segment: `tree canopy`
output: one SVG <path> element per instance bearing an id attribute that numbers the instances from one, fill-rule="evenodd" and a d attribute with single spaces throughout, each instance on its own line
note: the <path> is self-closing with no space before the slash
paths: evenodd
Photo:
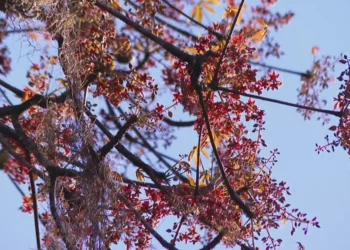
<path id="1" fill-rule="evenodd" d="M 37 249 L 110 249 L 114 244 L 123 245 L 128 249 L 149 249 L 153 238 L 165 249 L 178 249 L 179 244 L 193 245 L 197 249 L 212 249 L 221 244 L 248 250 L 264 246 L 268 249 L 277 249 L 284 240 L 274 237 L 273 231 L 288 222 L 291 226 L 291 235 L 298 229 L 306 234 L 310 227 L 321 227 L 317 218 L 295 208 L 287 201 L 290 194 L 288 183 L 273 178 L 273 167 L 278 162 L 279 149 L 270 149 L 264 136 L 266 112 L 257 104 L 257 100 L 294 108 L 307 120 L 314 116 L 324 125 L 329 124 L 329 117 L 336 117 L 338 124 L 330 124 L 325 144 L 316 145 L 316 152 L 331 151 L 339 147 L 350 153 L 349 82 L 349 60 L 346 55 L 336 58 L 325 56 L 314 59 L 312 67 L 303 73 L 266 64 L 266 58 L 280 58 L 284 51 L 271 34 L 287 25 L 294 16 L 293 12 L 280 13 L 271 8 L 278 0 L 262 0 L 253 4 L 248 1 L 220 0 L 156 0 L 152 1 L 94 0 L 7 0 L 0 3 L 0 90 L 2 106 L 0 110 L 0 167 L 16 185 L 25 183 L 30 189 L 29 195 L 23 193 L 23 211 L 34 215 Z M 40 45 L 40 60 L 32 63 L 28 71 L 24 89 L 17 83 L 7 81 L 6 77 L 12 69 L 8 46 L 4 40 L 14 33 L 22 33 L 33 45 L 33 49 Z M 266 93 L 279 90 L 282 84 L 280 72 L 297 75 L 301 79 L 296 103 L 266 97 Z M 322 94 L 334 81 L 332 72 L 336 63 L 344 65 L 344 71 L 336 76 L 340 86 L 333 109 L 326 109 Z M 172 145 L 179 139 L 186 140 L 188 130 L 196 134 L 196 142 L 188 139 L 187 143 L 194 146 L 190 152 L 169 152 Z M 165 232 L 157 229 L 162 220 L 169 220 L 173 222 Z M 320 49 L 316 46 L 311 49 L 312 55 L 316 55 Z M 297 248 L 304 249 L 302 243 L 297 242 Z"/>

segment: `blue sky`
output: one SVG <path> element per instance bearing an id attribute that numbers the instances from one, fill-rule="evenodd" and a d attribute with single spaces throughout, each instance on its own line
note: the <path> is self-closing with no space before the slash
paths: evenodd
<path id="1" fill-rule="evenodd" d="M 350 171 L 349 156 L 340 148 L 333 153 L 322 153 L 318 155 L 315 151 L 315 143 L 321 144 L 325 142 L 323 138 L 330 133 L 327 128 L 339 122 L 333 117 L 330 124 L 325 126 L 315 119 L 306 122 L 293 108 L 263 102 L 259 102 L 267 114 L 266 121 L 266 130 L 263 134 L 269 149 L 278 148 L 281 153 L 273 173 L 277 179 L 286 181 L 291 187 L 292 196 L 288 197 L 288 201 L 293 206 L 309 214 L 311 218 L 317 216 L 320 222 L 321 229 L 310 228 L 308 235 L 304 236 L 301 231 L 290 237 L 290 225 L 282 226 L 279 230 L 274 232 L 275 236 L 284 239 L 284 243 L 280 249 L 297 249 L 297 241 L 302 242 L 308 250 L 348 249 L 348 240 L 350 219 L 348 215 L 350 208 Z M 304 72 L 312 63 L 311 48 L 316 45 L 320 47 L 320 54 L 337 56 L 341 53 L 349 53 L 349 43 L 350 37 L 347 27 L 346 17 L 350 8 L 350 2 L 346 0 L 322 1 L 317 0 L 299 1 L 280 0 L 274 8 L 283 11 L 292 10 L 296 15 L 289 25 L 279 31 L 275 37 L 287 54 L 279 60 L 268 60 L 269 64 Z M 0 208 L 1 234 L 0 248 L 5 250 L 18 249 L 35 249 L 35 239 L 33 221 L 33 217 L 17 210 L 21 205 L 21 198 L 19 194 L 10 182 L 5 174 L 0 173 L 0 194 L 3 201 Z M 23 84 L 31 55 L 27 56 L 25 42 L 21 45 L 19 35 L 6 39 L 11 49 L 13 61 L 12 67 L 14 70 L 6 80 L 19 86 Z M 297 94 L 296 90 L 300 85 L 300 77 L 291 75 L 281 74 L 283 85 L 279 92 L 269 92 L 267 96 L 286 101 L 295 102 Z M 196 137 L 193 131 L 187 130 L 180 136 L 186 139 L 179 139 L 171 149 L 171 153 L 175 156 L 181 153 L 188 153 L 196 142 Z M 329 108 L 332 108 L 332 99 L 337 93 L 339 83 L 332 84 L 325 97 L 329 102 Z M 165 221 L 160 224 L 161 229 L 170 226 L 169 222 Z M 336 74 L 340 73 L 343 68 L 337 66 Z M 161 249 L 154 239 L 153 244 L 157 249 Z M 248 5 L 255 1 L 246 0 Z M 189 247 L 185 249 L 196 249 Z"/>

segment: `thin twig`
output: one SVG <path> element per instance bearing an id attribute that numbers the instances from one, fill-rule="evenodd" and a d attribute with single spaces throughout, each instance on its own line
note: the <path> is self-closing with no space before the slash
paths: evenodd
<path id="1" fill-rule="evenodd" d="M 326 114 L 333 115 L 337 117 L 341 117 L 342 113 L 339 111 L 335 111 L 322 109 L 300 105 L 274 99 L 260 96 L 246 93 L 241 93 L 236 90 L 223 87 L 216 87 L 212 89 L 215 90 L 226 92 L 251 98 L 269 102 L 297 108 Z"/>
<path id="2" fill-rule="evenodd" d="M 176 250 L 177 248 L 168 242 L 152 228 L 152 227 L 142 216 L 134 207 L 129 201 L 126 197 L 121 194 L 118 195 L 118 196 L 121 201 L 126 205 L 141 222 L 144 226 L 158 241 L 163 247 L 170 250 Z"/>
<path id="3" fill-rule="evenodd" d="M 37 31 L 41 31 L 44 29 L 39 27 L 38 27 L 36 28 L 30 28 L 20 29 L 8 30 L 4 31 L 0 31 L 0 35 L 4 34 L 5 35 L 20 33 L 24 33 Z"/>
<path id="4" fill-rule="evenodd" d="M 201 124 L 199 132 L 197 148 L 197 158 L 196 175 L 196 181 L 195 194 L 195 198 L 199 193 L 199 169 L 201 161 L 200 158 L 201 146 L 202 132 L 203 128 L 203 124 Z"/>
<path id="5" fill-rule="evenodd" d="M 250 64 L 255 65 L 262 67 L 269 68 L 267 69 L 272 69 L 283 72 L 287 73 L 292 74 L 298 75 L 304 78 L 309 78 L 313 75 L 309 72 L 305 72 L 307 73 L 301 72 L 300 72 L 288 69 L 282 68 L 275 66 L 273 66 L 262 63 L 251 61 L 250 60 Z"/>
<path id="6" fill-rule="evenodd" d="M 228 35 L 226 38 L 225 44 L 220 56 L 213 78 L 213 80 L 211 84 L 216 87 L 218 83 L 217 79 L 220 68 L 223 61 L 224 56 L 225 56 L 228 45 L 234 29 L 236 25 L 238 18 L 241 12 L 242 8 L 244 4 L 244 0 L 242 0 L 240 4 L 236 15 L 232 24 Z"/>
<path id="7" fill-rule="evenodd" d="M 166 0 L 161 0 L 165 3 L 171 8 L 180 14 L 185 17 L 192 22 L 201 27 L 210 33 L 214 34 L 219 40 L 223 39 L 224 37 L 220 34 L 208 28 L 208 27 L 197 21 L 173 5 L 168 1 Z"/>
<path id="8" fill-rule="evenodd" d="M 41 250 L 41 243 L 39 226 L 39 222 L 38 207 L 36 196 L 36 191 L 35 186 L 34 175 L 30 170 L 29 174 L 30 182 L 32 197 L 31 196 L 33 203 L 33 208 L 34 214 L 33 212 L 34 220 L 35 230 L 36 238 L 36 242 L 38 250 Z"/>

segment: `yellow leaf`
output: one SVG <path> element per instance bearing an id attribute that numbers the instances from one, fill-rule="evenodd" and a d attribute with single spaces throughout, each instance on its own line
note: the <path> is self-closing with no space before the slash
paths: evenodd
<path id="1" fill-rule="evenodd" d="M 29 37 L 35 40 L 38 40 L 40 37 L 41 36 L 37 33 L 33 32 L 29 32 Z"/>
<path id="2" fill-rule="evenodd" d="M 209 159 L 209 155 L 206 149 L 203 147 L 201 150 L 201 151 L 207 159 Z"/>
<path id="3" fill-rule="evenodd" d="M 267 26 L 264 27 L 264 28 L 254 33 L 250 38 L 254 43 L 258 43 L 262 42 L 266 35 L 268 31 Z"/>
<path id="4" fill-rule="evenodd" d="M 59 78 L 57 79 L 58 83 L 60 83 L 62 86 L 67 87 L 69 86 L 68 81 L 65 80 L 61 78 Z"/>
<path id="5" fill-rule="evenodd" d="M 283 217 L 285 218 L 282 218 L 282 224 L 285 225 L 286 225 L 288 221 L 287 218 Z"/>
<path id="6" fill-rule="evenodd" d="M 203 12 L 202 8 L 199 4 L 195 6 L 192 12 L 191 17 L 194 18 L 197 22 L 201 23 L 203 18 Z"/>
<path id="7" fill-rule="evenodd" d="M 145 177 L 142 172 L 142 169 L 140 168 L 138 168 L 136 172 L 136 176 L 139 181 L 144 182 L 145 181 Z"/>
<path id="8" fill-rule="evenodd" d="M 205 182 L 209 182 L 211 179 L 211 175 L 209 171 L 207 170 L 203 172 L 201 176 L 201 179 Z"/>
<path id="9" fill-rule="evenodd" d="M 258 23 L 262 26 L 264 27 L 267 26 L 264 20 L 260 18 L 256 20 L 258 21 Z"/>
<path id="10" fill-rule="evenodd" d="M 224 17 L 235 18 L 236 14 L 237 15 L 239 7 L 237 6 L 233 6 L 229 5 L 229 7 L 225 10 L 224 15 Z M 247 8 L 246 4 L 244 4 L 240 13 L 237 20 L 237 25 L 240 25 L 243 19 L 242 17 L 243 15 L 243 10 L 244 12 Z"/>
<path id="11" fill-rule="evenodd" d="M 196 145 L 195 148 L 194 146 L 188 157 L 188 158 L 189 163 L 192 159 L 195 154 L 196 156 L 197 149 Z"/>
<path id="12" fill-rule="evenodd" d="M 233 164 L 233 169 L 235 170 L 239 170 L 241 168 L 238 162 L 238 161 L 235 160 Z"/>
<path id="13" fill-rule="evenodd" d="M 191 187 L 196 186 L 195 182 L 192 176 L 188 175 L 187 176 L 187 177 L 189 181 L 190 186 L 193 186 Z"/>
<path id="14" fill-rule="evenodd" d="M 195 48 L 184 48 L 186 49 L 182 49 L 185 51 L 192 54 L 198 54 L 197 49 Z"/>
<path id="15" fill-rule="evenodd" d="M 208 4 L 217 5 L 218 5 L 222 2 L 219 0 L 204 0 L 203 2 Z"/>
<path id="16" fill-rule="evenodd" d="M 213 10 L 214 9 L 209 6 L 204 4 L 203 4 L 203 6 L 206 10 L 212 14 L 213 14 L 216 12 Z"/>
<path id="17" fill-rule="evenodd" d="M 189 181 L 189 185 L 194 188 L 196 187 L 196 183 L 191 175 L 188 174 L 187 177 Z M 203 187 L 207 186 L 207 184 L 202 182 L 199 182 L 198 185 L 199 187 Z"/>
<path id="18" fill-rule="evenodd" d="M 181 161 L 179 164 L 179 165 L 181 169 L 182 170 L 186 171 L 190 171 L 191 169 L 191 168 L 190 164 L 184 161 Z"/>
<path id="19" fill-rule="evenodd" d="M 216 45 L 212 48 L 213 51 L 218 52 L 222 50 L 223 49 L 226 42 L 227 41 L 223 40 L 221 41 Z"/>

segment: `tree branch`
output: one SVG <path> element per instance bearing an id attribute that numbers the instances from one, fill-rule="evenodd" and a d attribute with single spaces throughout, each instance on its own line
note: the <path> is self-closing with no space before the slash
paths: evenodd
<path id="1" fill-rule="evenodd" d="M 251 61 L 250 60 L 250 64 L 255 65 L 262 67 L 269 68 L 267 69 L 272 69 L 283 72 L 291 74 L 293 74 L 301 76 L 303 78 L 307 78 L 307 79 L 311 77 L 313 75 L 309 72 L 306 72 L 306 73 L 282 68 L 274 66 L 269 65 L 262 63 Z"/>
<path id="2" fill-rule="evenodd" d="M 201 23 L 196 21 L 196 20 L 189 16 L 185 13 L 173 5 L 168 1 L 166 0 L 161 0 L 165 3 L 171 8 L 180 14 L 185 17 L 192 22 L 201 27 L 210 33 L 214 34 L 219 40 L 221 40 L 225 38 L 224 36 L 210 29 L 206 26 Z"/>
<path id="3" fill-rule="evenodd" d="M 34 167 L 25 160 L 18 154 L 16 152 L 10 145 L 6 140 L 3 135 L 0 135 L 0 142 L 2 145 L 2 147 L 20 163 L 27 167 L 28 170 L 31 171 L 41 178 L 44 179 L 45 179 L 45 177 L 44 173 Z"/>
<path id="4" fill-rule="evenodd" d="M 8 30 L 4 31 L 0 31 L 0 35 L 4 34 L 5 35 L 20 33 L 32 32 L 37 31 L 42 31 L 43 28 L 37 27 L 35 28 L 30 28 L 20 29 Z"/>
<path id="5" fill-rule="evenodd" d="M 203 96 L 202 90 L 198 82 L 199 77 L 202 71 L 202 67 L 204 62 L 205 57 L 201 57 L 197 56 L 195 61 L 189 71 L 191 78 L 191 83 L 193 87 L 197 93 L 202 110 L 208 132 L 209 137 L 211 145 L 221 173 L 224 183 L 225 187 L 226 187 L 231 198 L 245 213 L 249 218 L 253 218 L 253 214 L 248 207 L 240 198 L 235 191 L 231 185 L 225 173 L 224 168 L 217 150 L 215 144 L 214 138 L 211 130 L 210 123 Z"/>
<path id="6" fill-rule="evenodd" d="M 37 146 L 34 141 L 28 137 L 22 128 L 18 121 L 18 117 L 16 116 L 12 116 L 12 122 L 16 132 L 18 133 L 18 136 L 20 140 L 29 152 L 30 151 L 34 155 L 40 164 L 44 166 L 47 171 L 52 175 L 59 176 L 74 177 L 76 177 L 80 174 L 77 171 L 69 169 L 64 169 L 57 166 L 50 161 L 45 158 L 40 152 Z"/>
<path id="7" fill-rule="evenodd" d="M 137 122 L 137 118 L 136 116 L 132 116 L 127 121 L 113 138 L 112 140 L 111 140 L 100 149 L 99 154 L 99 155 L 101 159 L 105 157 L 120 141 L 130 127 Z"/>
<path id="8" fill-rule="evenodd" d="M 105 11 L 124 22 L 126 24 L 130 26 L 140 33 L 154 42 L 158 44 L 174 56 L 185 62 L 190 63 L 192 62 L 193 58 L 191 55 L 183 51 L 170 43 L 167 42 L 159 37 L 155 35 L 138 24 L 122 14 L 118 11 L 112 8 L 104 3 L 100 1 L 96 1 L 95 4 L 96 6 Z"/>
<path id="9" fill-rule="evenodd" d="M 168 118 L 164 118 L 163 121 L 167 124 L 171 126 L 178 127 L 190 127 L 194 125 L 196 121 L 197 120 L 191 121 L 175 121 Z"/>
<path id="10" fill-rule="evenodd" d="M 129 202 L 127 198 L 121 194 L 118 194 L 119 199 L 126 205 L 141 222 L 144 226 L 158 241 L 164 248 L 174 250 L 178 249 L 168 242 L 152 228 L 152 227 L 142 216 L 137 210 L 135 210 L 133 205 Z"/>
<path id="11" fill-rule="evenodd" d="M 165 173 L 159 172 L 155 170 L 149 165 L 144 162 L 138 157 L 132 153 L 127 149 L 120 143 L 116 145 L 115 146 L 115 147 L 119 153 L 120 153 L 132 163 L 136 166 L 142 168 L 140 169 L 144 170 L 154 183 L 158 183 L 158 180 L 165 180 L 167 179 Z M 106 136 L 111 140 L 113 139 L 113 135 L 105 127 L 89 110 L 84 111 L 90 119 L 91 119 L 93 123 L 97 125 Z"/>
<path id="12" fill-rule="evenodd" d="M 246 93 L 241 93 L 236 90 L 222 87 L 214 87 L 213 90 L 216 90 L 226 92 L 251 98 L 269 102 L 297 108 L 308 110 L 312 111 L 326 114 L 333 115 L 340 118 L 342 116 L 342 112 L 338 111 L 326 110 L 312 107 L 302 106 L 304 105 L 295 104 L 270 98 L 260 96 Z"/>
<path id="13" fill-rule="evenodd" d="M 203 250 L 210 250 L 215 248 L 220 242 L 224 236 L 226 234 L 223 232 L 219 232 L 219 234 L 210 242 L 205 246 L 202 248 L 200 249 Z"/>
<path id="14" fill-rule="evenodd" d="M 240 4 L 236 15 L 230 29 L 228 36 L 226 37 L 225 44 L 219 59 L 213 78 L 212 85 L 216 86 L 218 83 L 217 79 L 220 68 L 224 57 L 226 53 L 227 48 L 234 29 L 236 25 L 238 18 L 241 12 L 242 8 L 244 4 L 244 0 L 242 0 Z"/>
<path id="15" fill-rule="evenodd" d="M 58 229 L 63 241 L 65 244 L 68 250 L 77 250 L 74 243 L 69 239 L 68 233 L 64 227 L 62 223 L 61 219 L 57 211 L 55 201 L 56 178 L 56 176 L 50 176 L 50 181 L 49 196 L 50 206 L 50 210 Z"/>

